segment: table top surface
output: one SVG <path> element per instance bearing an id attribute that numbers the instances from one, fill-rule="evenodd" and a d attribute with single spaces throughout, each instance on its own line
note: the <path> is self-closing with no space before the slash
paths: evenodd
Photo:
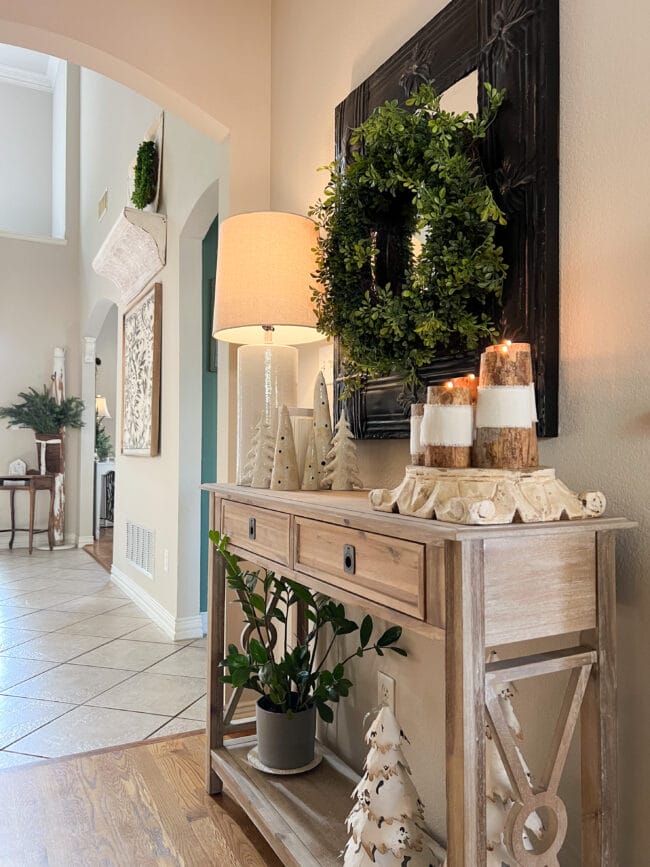
<path id="1" fill-rule="evenodd" d="M 558 532 L 575 533 L 626 529 L 636 527 L 635 523 L 621 517 L 604 517 L 575 520 L 524 524 L 474 525 L 453 524 L 424 518 L 406 516 L 373 510 L 368 500 L 369 490 L 347 492 L 322 490 L 318 491 L 279 491 L 222 483 L 208 483 L 201 485 L 202 489 L 227 499 L 323 519 L 332 519 L 337 523 L 346 523 L 346 519 L 369 521 L 388 532 L 393 525 L 395 535 L 399 535 L 399 527 L 457 539 L 504 536 L 521 533 L 530 534 Z"/>

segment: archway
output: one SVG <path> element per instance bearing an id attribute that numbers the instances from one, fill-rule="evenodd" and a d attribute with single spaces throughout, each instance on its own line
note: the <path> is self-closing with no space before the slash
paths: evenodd
<path id="1" fill-rule="evenodd" d="M 142 0 L 136 10 L 128 0 L 117 0 L 109 7 L 96 0 L 89 0 L 81 8 L 76 0 L 63 0 L 56 4 L 42 3 L 18 4 L 10 0 L 0 0 L 0 41 L 51 54 L 96 71 L 144 95 L 181 118 L 208 137 L 220 142 L 228 135 L 232 147 L 230 212 L 268 209 L 270 197 L 270 59 L 271 49 L 270 4 L 234 4 L 226 0 L 198 4 L 189 12 L 182 4 L 168 5 L 163 16 L 156 0 Z"/>
<path id="2" fill-rule="evenodd" d="M 96 302 L 83 330 L 81 353 L 81 397 L 84 403 L 84 426 L 81 431 L 80 441 L 79 492 L 79 517 L 78 540 L 79 548 L 92 543 L 94 539 L 93 526 L 94 501 L 93 503 L 94 478 L 95 428 L 96 364 L 96 344 L 103 327 L 112 311 L 117 309 L 115 302 L 107 298 L 102 298 Z M 115 336 L 117 349 L 117 328 Z"/>

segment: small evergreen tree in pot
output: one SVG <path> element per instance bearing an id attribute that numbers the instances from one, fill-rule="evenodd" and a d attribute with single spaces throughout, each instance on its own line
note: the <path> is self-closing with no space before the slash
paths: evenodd
<path id="1" fill-rule="evenodd" d="M 84 402 L 78 397 L 65 398 L 59 405 L 44 384 L 42 391 L 38 391 L 31 386 L 27 392 L 19 392 L 18 397 L 22 401 L 0 408 L 0 418 L 8 419 L 8 427 L 14 427 L 32 429 L 35 433 L 43 435 L 55 435 L 65 428 L 79 429 L 83 427 L 82 415 L 84 408 Z"/>

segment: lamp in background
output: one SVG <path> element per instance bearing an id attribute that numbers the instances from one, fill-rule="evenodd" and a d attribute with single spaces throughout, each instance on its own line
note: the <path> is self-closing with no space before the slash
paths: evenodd
<path id="1" fill-rule="evenodd" d="M 274 424 L 276 408 L 283 404 L 292 407 L 297 404 L 298 352 L 295 345 L 321 340 L 322 336 L 316 330 L 316 320 L 311 298 L 312 274 L 316 267 L 314 252 L 318 237 L 317 225 L 307 217 L 281 212 L 254 212 L 231 217 L 220 225 L 216 278 L 213 336 L 220 340 L 239 344 L 237 369 L 238 375 L 237 482 L 249 449 L 253 429 L 263 410 L 268 424 Z"/>
<path id="2" fill-rule="evenodd" d="M 108 409 L 107 404 L 106 398 L 100 395 L 96 395 L 95 406 L 96 411 L 96 415 L 101 419 L 112 418 Z"/>

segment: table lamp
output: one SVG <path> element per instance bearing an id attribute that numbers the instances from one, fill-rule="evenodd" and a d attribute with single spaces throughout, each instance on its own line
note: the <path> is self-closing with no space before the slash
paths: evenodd
<path id="1" fill-rule="evenodd" d="M 217 262 L 213 334 L 217 339 L 238 344 L 237 482 L 239 482 L 250 446 L 253 429 L 263 411 L 268 424 L 274 426 L 276 410 L 280 405 L 295 406 L 297 402 L 298 354 L 296 345 L 321 340 L 323 336 L 316 331 L 316 319 L 311 297 L 316 265 L 314 250 L 317 244 L 318 230 L 315 222 L 303 216 L 281 212 L 256 212 L 233 216 L 220 224 Z"/>
<path id="2" fill-rule="evenodd" d="M 96 395 L 95 406 L 96 410 L 96 414 L 100 419 L 111 418 L 111 416 L 107 406 L 106 398 L 100 395 Z"/>

